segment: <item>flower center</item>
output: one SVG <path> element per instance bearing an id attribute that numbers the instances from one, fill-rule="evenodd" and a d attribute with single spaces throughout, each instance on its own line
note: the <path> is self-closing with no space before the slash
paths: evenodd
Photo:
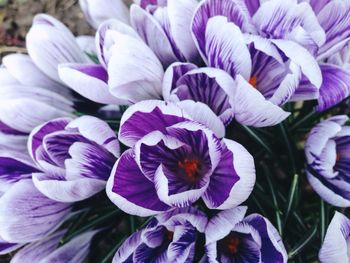
<path id="1" fill-rule="evenodd" d="M 227 249 L 230 254 L 235 254 L 237 253 L 240 242 L 240 240 L 238 236 L 229 236 L 226 241 Z"/>
<path id="2" fill-rule="evenodd" d="M 185 159 L 183 162 L 179 161 L 178 166 L 183 169 L 188 177 L 194 177 L 198 171 L 199 165 L 197 160 L 193 160 Z"/>
<path id="3" fill-rule="evenodd" d="M 249 82 L 255 89 L 257 85 L 257 77 L 256 76 L 252 76 L 249 80 Z"/>
<path id="4" fill-rule="evenodd" d="M 168 240 L 169 241 L 173 241 L 174 233 L 174 232 L 167 230 L 165 232 L 165 236 Z"/>
<path id="5" fill-rule="evenodd" d="M 341 158 L 340 154 L 338 152 L 336 155 L 336 161 L 339 161 Z"/>

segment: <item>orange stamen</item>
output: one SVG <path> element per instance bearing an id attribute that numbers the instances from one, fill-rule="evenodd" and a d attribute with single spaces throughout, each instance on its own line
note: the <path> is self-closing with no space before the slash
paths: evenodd
<path id="1" fill-rule="evenodd" d="M 256 76 L 252 76 L 249 80 L 249 82 L 255 89 L 257 85 L 257 77 Z"/>
<path id="2" fill-rule="evenodd" d="M 340 154 L 337 153 L 336 156 L 336 161 L 339 161 L 341 158 Z"/>
<path id="3" fill-rule="evenodd" d="M 226 241 L 228 251 L 232 254 L 236 254 L 238 250 L 238 247 L 240 243 L 240 241 L 239 237 L 235 236 L 229 236 Z"/>
<path id="4" fill-rule="evenodd" d="M 186 159 L 182 162 L 179 162 L 178 164 L 185 172 L 187 176 L 192 177 L 197 173 L 198 169 L 198 161 L 196 160 L 190 160 Z"/>

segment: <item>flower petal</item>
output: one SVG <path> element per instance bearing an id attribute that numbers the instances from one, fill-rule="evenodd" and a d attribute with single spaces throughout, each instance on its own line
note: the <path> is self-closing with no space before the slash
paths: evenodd
<path id="1" fill-rule="evenodd" d="M 165 133 L 165 129 L 169 126 L 189 119 L 189 116 L 179 107 L 172 103 L 166 103 L 162 101 L 152 100 L 140 102 L 128 108 L 123 115 L 120 124 L 119 136 L 119 140 L 124 144 L 131 147 L 141 138 L 145 135 L 155 130 Z"/>
<path id="2" fill-rule="evenodd" d="M 19 242 L 24 243 L 39 240 L 43 238 L 60 226 L 60 225 L 70 212 L 70 204 L 59 203 L 47 198 L 37 190 L 30 179 L 28 180 L 22 180 L 13 185 L 0 199 L 0 232 L 2 237 L 9 242 Z"/>
<path id="3" fill-rule="evenodd" d="M 323 111 L 339 103 L 350 95 L 350 71 L 346 70 L 334 65 L 328 64 L 322 64 L 321 69 L 323 78 L 323 82 L 320 91 L 320 95 L 318 101 L 317 111 Z"/>
<path id="4" fill-rule="evenodd" d="M 109 77 L 108 84 L 110 88 L 110 93 L 116 97 L 134 103 L 143 100 L 160 98 L 161 94 L 162 79 L 164 74 L 162 66 L 158 59 L 149 47 L 144 43 L 142 41 L 121 33 L 117 33 L 117 43 L 112 48 L 111 55 L 108 66 L 108 73 Z"/>
<path id="5" fill-rule="evenodd" d="M 255 183 L 255 167 L 253 158 L 243 146 L 229 139 L 224 139 L 224 144 L 222 151 L 221 159 L 217 167 L 211 176 L 209 185 L 203 199 L 209 209 L 228 209 L 239 205 L 247 199 L 252 191 Z"/>
<path id="6" fill-rule="evenodd" d="M 112 171 L 106 187 L 107 195 L 114 204 L 127 213 L 140 216 L 148 216 L 157 214 L 170 208 L 167 205 L 160 201 L 156 193 L 154 184 L 143 175 L 134 159 L 132 150 L 124 152 L 115 165 Z"/>

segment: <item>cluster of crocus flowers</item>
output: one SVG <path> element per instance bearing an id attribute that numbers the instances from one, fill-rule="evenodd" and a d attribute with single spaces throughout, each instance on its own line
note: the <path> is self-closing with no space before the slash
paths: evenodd
<path id="1" fill-rule="evenodd" d="M 348 43 L 350 39 L 350 5 L 348 1 L 246 0 L 135 0 L 129 7 L 122 0 L 80 0 L 80 4 L 87 20 L 96 30 L 96 35 L 75 37 L 66 26 L 53 17 L 43 14 L 36 15 L 26 38 L 28 54 L 10 54 L 3 59 L 0 76 L 0 255 L 20 249 L 10 262 L 82 262 L 88 253 L 91 240 L 102 229 L 90 229 L 60 246 L 60 241 L 67 234 L 66 222 L 76 215 L 76 203 L 104 193 L 117 208 L 130 215 L 143 217 L 154 216 L 144 227 L 131 234 L 115 253 L 113 262 L 237 262 L 286 263 L 288 257 L 282 238 L 268 218 L 256 213 L 246 216 L 247 207 L 242 205 L 252 193 L 256 181 L 255 160 L 242 143 L 227 138 L 227 128 L 233 121 L 256 128 L 273 126 L 287 119 L 290 114 L 284 104 L 296 101 L 317 100 L 316 111 L 324 111 L 338 104 L 350 95 L 350 60 Z M 311 130 L 305 145 L 307 178 L 314 189 L 326 201 L 334 206 L 349 207 L 350 131 L 347 117 L 338 115 L 322 121 Z M 321 262 L 333 262 L 348 256 L 349 219 L 337 212 L 330 225 L 319 255 Z M 98 109 L 113 117 L 122 114 L 114 126 L 106 122 Z M 198 260 L 197 247 L 201 245 L 198 235 L 204 237 L 204 252 Z M 339 248 L 334 246 L 334 241 L 343 244 Z M 127 106 L 127 110 L 119 111 L 119 106 Z"/>

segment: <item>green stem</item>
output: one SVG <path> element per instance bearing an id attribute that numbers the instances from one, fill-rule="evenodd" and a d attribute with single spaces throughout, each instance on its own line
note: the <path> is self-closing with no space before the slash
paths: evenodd
<path id="1" fill-rule="evenodd" d="M 286 129 L 285 125 L 282 123 L 280 124 L 279 125 L 280 129 L 282 134 L 282 136 L 286 145 L 289 158 L 291 162 L 292 174 L 296 174 L 297 173 L 296 168 L 296 164 L 294 156 L 294 150 L 290 141 L 290 138 L 292 138 Z"/>
<path id="2" fill-rule="evenodd" d="M 299 176 L 298 174 L 294 174 L 292 183 L 290 189 L 288 197 L 288 201 L 286 210 L 285 215 L 284 221 L 284 225 L 286 225 L 289 216 L 293 206 L 294 203 L 295 205 L 295 200 L 297 189 L 298 184 L 299 180 Z"/>
<path id="3" fill-rule="evenodd" d="M 135 217 L 131 215 L 129 216 L 130 228 L 130 234 L 134 233 L 136 229 L 135 224 Z"/>
<path id="4" fill-rule="evenodd" d="M 265 142 L 265 141 L 260 138 L 255 132 L 255 131 L 248 127 L 243 125 L 241 125 L 242 128 L 249 133 L 250 136 L 259 144 L 272 156 L 275 156 L 274 152 L 271 149 Z"/>
<path id="5" fill-rule="evenodd" d="M 289 259 L 292 258 L 301 252 L 314 237 L 316 236 L 318 227 L 316 223 L 316 225 L 300 240 L 288 254 L 288 257 Z"/>
<path id="6" fill-rule="evenodd" d="M 326 218 L 325 205 L 323 200 L 320 200 L 320 237 L 321 245 L 322 245 L 325 234 L 326 222 Z"/>

